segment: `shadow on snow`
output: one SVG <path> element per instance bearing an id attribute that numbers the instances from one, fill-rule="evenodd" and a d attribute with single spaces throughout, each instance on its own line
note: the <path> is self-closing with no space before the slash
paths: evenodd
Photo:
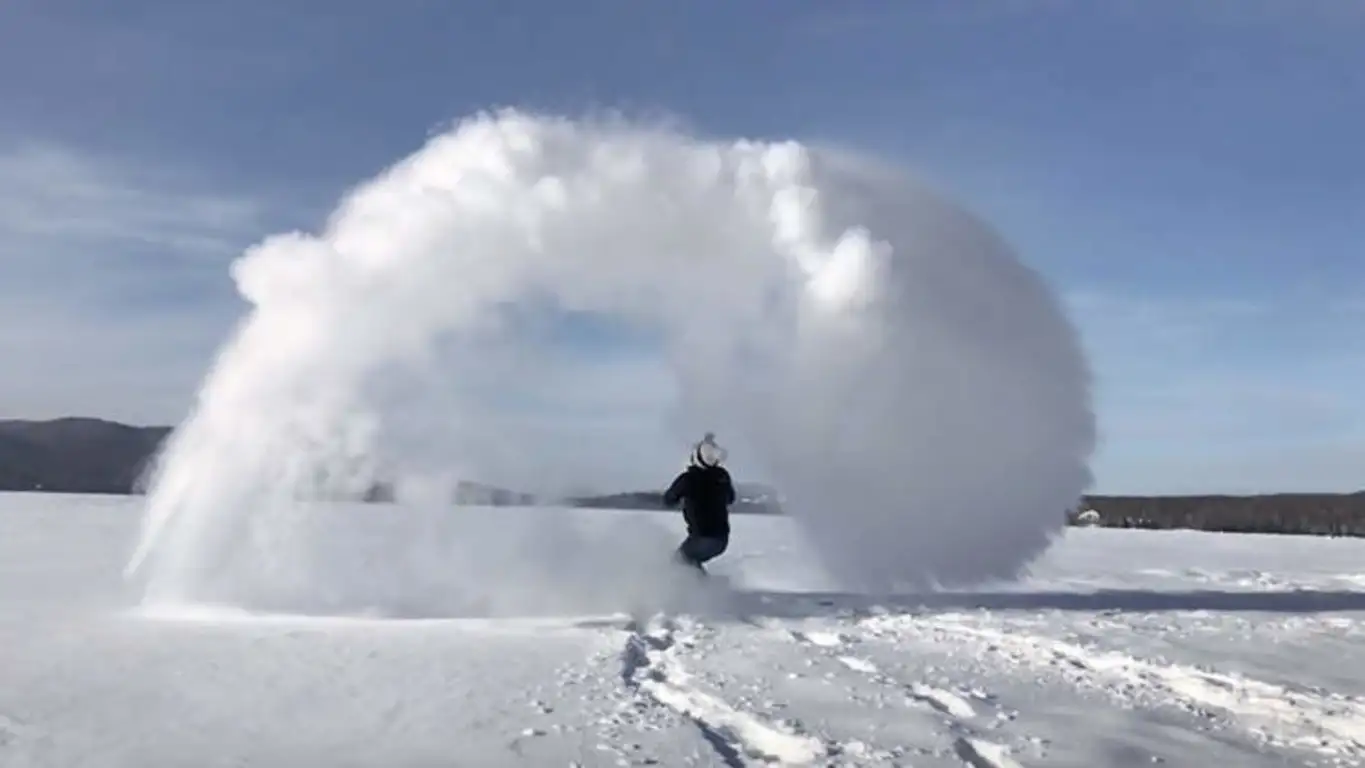
<path id="1" fill-rule="evenodd" d="M 706 598 L 636 605 L 647 615 L 661 612 L 690 614 L 724 622 L 732 620 L 751 623 L 758 619 L 800 619 L 882 614 L 919 614 L 968 611 L 1023 612 L 1055 611 L 1104 613 L 1225 612 L 1299 614 L 1365 612 L 1365 591 L 1166 591 L 1103 589 L 1090 592 L 1060 591 L 962 591 L 885 595 L 874 595 L 843 592 L 801 592 L 718 588 Z M 583 628 L 622 627 L 621 606 L 606 604 L 587 611 L 583 605 L 542 605 L 520 611 L 511 605 L 495 611 L 485 604 L 418 600 L 407 604 L 302 606 L 298 605 L 256 605 L 254 609 L 201 607 L 148 612 L 145 616 L 209 622 L 339 619 L 380 621 L 457 621 L 497 627 L 509 622 L 547 620 L 552 626 L 568 618 L 568 626 Z"/>
<path id="2" fill-rule="evenodd" d="M 878 596 L 835 592 L 793 592 L 742 590 L 735 593 L 736 606 L 747 616 L 777 618 L 801 618 L 826 616 L 847 612 L 910 612 L 983 610 L 1009 612 L 1064 611 L 1105 613 L 1214 612 L 1315 613 L 1346 612 L 1365 612 L 1365 592 L 1304 590 L 1290 591 L 1223 591 L 1217 590 L 1169 591 L 1103 589 L 1090 592 L 1058 591 L 1007 592 L 961 591 Z"/>

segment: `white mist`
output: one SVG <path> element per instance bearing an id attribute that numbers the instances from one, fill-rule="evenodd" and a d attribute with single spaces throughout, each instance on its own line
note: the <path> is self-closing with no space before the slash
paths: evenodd
<path id="1" fill-rule="evenodd" d="M 168 444 L 151 482 L 144 533 L 128 570 L 146 583 L 148 602 L 229 602 L 248 607 L 306 606 L 325 611 L 352 603 L 401 601 L 404 590 L 460 588 L 463 606 L 572 603 L 638 583 L 672 542 L 641 531 L 585 532 L 564 521 L 451 530 L 440 516 L 375 508 L 373 516 L 395 515 L 383 537 L 330 506 L 297 500 L 355 493 L 382 471 L 415 479 L 452 476 L 535 485 L 534 430 L 504 431 L 500 440 L 527 449 L 490 455 L 483 413 L 498 371 L 498 350 L 518 339 L 517 307 L 548 304 L 629 317 L 662 334 L 689 413 L 752 447 L 831 573 L 848 587 L 872 589 L 970 583 L 1013 576 L 1046 548 L 1089 481 L 1088 462 L 1095 441 L 1087 368 L 1073 332 L 1047 288 L 980 222 L 866 159 L 785 143 L 705 142 L 655 125 L 560 119 L 509 111 L 466 120 L 346 197 L 321 233 L 274 236 L 250 250 L 233 267 L 241 293 L 254 305 L 203 384 L 196 409 Z"/>

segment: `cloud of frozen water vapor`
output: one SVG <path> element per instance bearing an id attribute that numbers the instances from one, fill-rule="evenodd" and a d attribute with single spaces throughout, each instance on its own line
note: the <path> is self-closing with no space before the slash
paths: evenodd
<path id="1" fill-rule="evenodd" d="M 982 225 L 889 171 L 854 157 L 786 143 L 701 141 L 659 126 L 561 119 L 506 112 L 469 119 L 347 196 L 321 233 L 274 236 L 247 252 L 233 267 L 242 294 L 255 305 L 203 384 L 197 408 L 170 441 L 152 480 L 143 536 L 128 570 L 148 584 L 148 599 L 270 603 L 270 593 L 295 596 L 331 589 L 337 549 L 319 544 L 339 521 L 326 505 L 296 504 L 295 499 L 357 492 L 380 473 L 428 490 L 456 477 L 534 488 L 539 473 L 535 435 L 506 396 L 505 377 L 536 353 L 528 329 L 547 307 L 627 317 L 663 338 L 691 416 L 759 452 L 750 460 L 766 468 L 834 573 L 857 586 L 965 582 L 1012 575 L 1043 550 L 1086 483 L 1093 436 L 1085 364 L 1068 324 L 1045 287 Z M 579 556 L 573 524 L 520 528 L 498 571 L 543 575 L 543 593 L 602 572 Z M 453 555 L 442 565 L 503 597 L 496 582 Z"/>
<path id="2" fill-rule="evenodd" d="M 681 570 L 662 566 L 678 537 L 656 515 L 615 511 L 574 512 L 556 508 L 509 508 L 432 506 L 414 503 L 377 509 L 359 504 L 321 503 L 309 513 L 319 524 L 312 526 L 305 544 L 291 554 L 307 563 L 295 563 L 294 578 L 282 578 L 280 572 L 237 567 L 201 580 L 188 598 L 262 613 L 315 616 L 362 616 L 404 619 L 605 614 L 633 610 L 666 610 L 671 607 L 724 608 L 724 602 L 707 599 L 716 592 Z"/>
<path id="3" fill-rule="evenodd" d="M 1050 544 L 1068 510 L 1092 481 L 1088 464 L 1095 442 L 1089 370 L 1073 328 L 1040 278 L 1017 259 L 997 235 L 974 217 L 868 159 L 833 151 L 810 155 L 807 182 L 819 193 L 801 220 L 838 241 L 821 256 L 792 338 L 757 385 L 738 398 L 712 375 L 687 368 L 684 389 L 727 415 L 717 423 L 743 424 L 782 487 L 789 512 L 800 519 L 829 566 L 850 588 L 883 589 L 959 586 L 1014 577 Z"/>

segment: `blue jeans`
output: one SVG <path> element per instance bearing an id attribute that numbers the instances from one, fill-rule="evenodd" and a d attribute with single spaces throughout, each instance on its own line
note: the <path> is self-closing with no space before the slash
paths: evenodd
<path id="1" fill-rule="evenodd" d="M 701 569 L 704 563 L 717 557 L 725 552 L 728 547 L 728 539 L 721 537 L 706 537 L 689 535 L 680 545 L 677 551 L 679 558 L 688 564 Z"/>

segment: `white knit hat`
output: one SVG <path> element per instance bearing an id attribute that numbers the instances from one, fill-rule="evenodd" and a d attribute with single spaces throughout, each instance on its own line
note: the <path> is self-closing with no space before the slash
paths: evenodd
<path id="1" fill-rule="evenodd" d="M 713 467 L 720 466 L 728 456 L 728 452 L 716 443 L 713 433 L 709 432 L 704 435 L 703 440 L 695 445 L 689 458 L 690 465 L 698 467 Z"/>

